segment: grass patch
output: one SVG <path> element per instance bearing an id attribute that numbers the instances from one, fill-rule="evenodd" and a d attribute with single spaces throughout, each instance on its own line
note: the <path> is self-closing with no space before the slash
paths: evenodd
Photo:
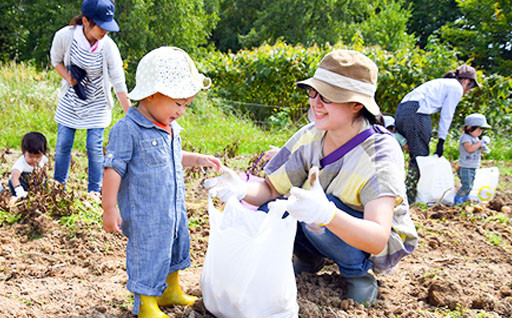
<path id="1" fill-rule="evenodd" d="M 60 86 L 60 77 L 55 70 L 48 70 L 38 71 L 35 67 L 25 63 L 17 63 L 0 63 L 0 98 L 5 102 L 0 105 L 0 123 L 2 130 L 0 137 L 0 147 L 19 149 L 22 136 L 26 133 L 32 131 L 39 131 L 47 137 L 51 153 L 55 147 L 57 135 L 57 124 L 53 119 L 59 96 Z M 234 155 L 245 155 L 259 153 L 267 149 L 269 145 L 281 146 L 299 128 L 294 126 L 284 128 L 280 126 L 264 130 L 259 127 L 246 117 L 223 112 L 219 99 L 208 98 L 206 93 L 200 92 L 194 101 L 193 105 L 178 122 L 185 129 L 182 134 L 184 149 L 211 154 L 224 154 L 227 148 L 236 150 Z M 86 130 L 78 130 L 75 137 L 74 150 L 82 153 L 86 153 Z M 112 124 L 105 130 L 105 144 L 107 144 L 109 131 L 113 124 L 125 115 L 116 100 L 116 105 L 113 109 L 112 118 Z"/>

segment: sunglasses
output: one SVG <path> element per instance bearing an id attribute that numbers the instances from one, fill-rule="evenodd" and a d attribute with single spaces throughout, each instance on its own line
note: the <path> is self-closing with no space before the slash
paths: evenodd
<path id="1" fill-rule="evenodd" d="M 327 99 L 316 91 L 315 89 L 311 88 L 310 88 L 306 90 L 310 99 L 314 99 L 315 98 L 319 95 L 320 96 L 320 100 L 325 104 L 331 104 L 332 102 Z"/>

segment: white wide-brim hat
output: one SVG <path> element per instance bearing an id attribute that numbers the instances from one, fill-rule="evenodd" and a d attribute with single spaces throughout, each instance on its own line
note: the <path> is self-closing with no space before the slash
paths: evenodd
<path id="1" fill-rule="evenodd" d="M 465 126 L 474 127 L 486 128 L 487 129 L 492 127 L 487 123 L 486 117 L 483 114 L 475 113 L 474 114 L 468 115 L 465 119 Z"/>
<path id="2" fill-rule="evenodd" d="M 141 100 L 150 96 L 156 93 L 160 93 L 174 99 L 185 99 L 196 95 L 202 89 L 208 89 L 211 85 L 211 79 L 198 72 L 198 71 L 193 61 L 185 51 L 176 47 L 160 47 L 149 52 L 141 59 L 137 67 L 136 76 L 136 86 L 127 96 L 133 100 Z"/>
<path id="3" fill-rule="evenodd" d="M 383 115 L 384 121 L 384 127 L 395 126 L 395 120 L 392 116 L 386 115 L 384 117 Z"/>

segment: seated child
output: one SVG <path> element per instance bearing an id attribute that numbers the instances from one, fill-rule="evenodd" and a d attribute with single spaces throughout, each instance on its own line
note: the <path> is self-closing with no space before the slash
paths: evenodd
<path id="1" fill-rule="evenodd" d="M 385 114 L 384 118 L 385 128 L 389 130 L 393 135 L 400 145 L 400 146 L 406 150 L 408 149 L 407 142 L 406 138 L 399 133 L 397 131 L 395 125 L 395 121 L 393 117 Z"/>
<path id="2" fill-rule="evenodd" d="M 479 138 L 483 131 L 483 129 L 487 129 L 492 127 L 487 123 L 485 115 L 475 113 L 467 116 L 465 119 L 464 134 L 460 137 L 459 149 L 460 155 L 457 173 L 461 181 L 461 187 L 456 194 L 454 198 L 454 204 L 461 204 L 467 200 L 473 186 L 476 172 L 476 169 L 480 167 L 481 157 L 481 151 L 488 152 L 487 144 L 491 141 L 489 138 L 482 137 L 482 142 Z"/>
<path id="3" fill-rule="evenodd" d="M 22 156 L 16 161 L 11 170 L 11 174 L 8 182 L 9 188 L 13 196 L 17 198 L 22 198 L 27 196 L 29 188 L 29 175 L 36 169 L 42 168 L 48 162 L 48 158 L 46 157 L 47 147 L 47 141 L 44 135 L 38 132 L 31 132 L 24 135 L 21 146 Z"/>
<path id="4" fill-rule="evenodd" d="M 128 237 L 126 268 L 128 276 L 127 289 L 135 295 L 133 311 L 140 318 L 168 318 L 159 307 L 174 305 L 192 305 L 197 298 L 183 293 L 178 281 L 178 272 L 190 266 L 190 242 L 185 204 L 185 191 L 183 167 L 198 166 L 211 166 L 222 172 L 222 162 L 213 156 L 181 151 L 181 126 L 175 121 L 183 116 L 198 92 L 210 86 L 210 79 L 199 73 L 189 55 L 183 50 L 173 47 L 161 47 L 146 54 L 139 62 L 136 73 L 136 86 L 128 95 L 131 100 L 139 101 L 138 107 L 129 109 L 126 115 L 115 124 L 111 130 L 104 163 L 103 192 L 103 227 L 106 231 L 122 233 Z"/>

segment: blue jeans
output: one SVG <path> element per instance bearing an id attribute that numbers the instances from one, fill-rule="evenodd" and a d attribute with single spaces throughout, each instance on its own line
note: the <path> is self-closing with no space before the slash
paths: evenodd
<path id="1" fill-rule="evenodd" d="M 87 129 L 87 141 L 86 146 L 88 157 L 88 192 L 94 191 L 99 192 L 101 191 L 102 174 L 103 172 L 103 142 L 104 128 L 95 128 L 91 129 Z M 71 161 L 71 151 L 73 146 L 76 129 L 67 127 L 60 124 L 58 124 L 58 131 L 55 158 L 55 168 L 54 179 L 61 183 L 65 183 L 68 178 L 68 174 Z"/>
<path id="2" fill-rule="evenodd" d="M 25 191 L 28 191 L 29 189 L 28 177 L 30 173 L 26 172 L 22 172 L 20 177 L 19 180 L 20 185 L 22 186 Z M 10 178 L 9 178 L 8 182 L 8 186 L 12 195 L 15 196 L 16 196 L 15 190 L 12 184 L 12 182 Z"/>
<path id="3" fill-rule="evenodd" d="M 349 245 L 325 227 L 305 224 L 304 222 L 299 222 L 294 247 L 294 253 L 302 256 L 310 254 L 312 258 L 323 257 L 333 260 L 338 266 L 340 271 L 340 275 L 344 277 L 363 277 L 374 264 L 369 260 L 370 254 Z M 327 195 L 328 200 L 334 203 L 339 209 L 348 214 L 357 218 L 363 218 L 363 213 L 350 208 L 336 197 L 332 195 Z M 268 212 L 268 202 L 258 209 L 264 212 Z"/>
<path id="4" fill-rule="evenodd" d="M 473 187 L 476 173 L 476 169 L 474 168 L 464 168 L 462 167 L 457 170 L 457 173 L 459 177 L 461 182 L 461 186 L 457 193 L 455 194 L 458 196 L 468 196 L 470 193 Z"/>

